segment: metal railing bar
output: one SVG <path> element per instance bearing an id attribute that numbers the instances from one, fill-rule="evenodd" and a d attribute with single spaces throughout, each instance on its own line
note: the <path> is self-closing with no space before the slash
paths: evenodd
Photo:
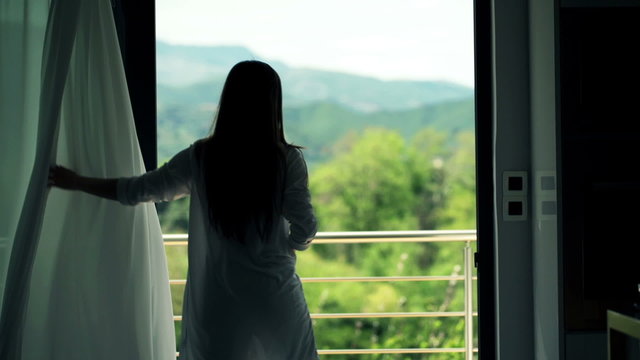
<path id="1" fill-rule="evenodd" d="M 163 242 L 165 246 L 186 246 L 188 245 L 188 241 L 184 240 L 164 240 Z"/>
<path id="2" fill-rule="evenodd" d="M 351 354 L 391 354 L 426 353 L 432 354 L 445 353 L 460 353 L 465 351 L 461 348 L 400 348 L 398 349 L 323 349 L 317 350 L 319 355 L 328 355 Z M 479 351 L 477 347 L 472 350 L 476 353 Z M 176 357 L 179 357 L 179 352 L 176 352 Z"/>
<path id="3" fill-rule="evenodd" d="M 476 230 L 423 230 L 421 231 L 372 231 L 350 232 L 321 232 L 317 234 L 314 240 L 314 244 L 344 244 L 367 243 L 395 243 L 418 242 L 463 242 L 476 241 Z M 164 234 L 163 237 L 166 245 L 186 245 L 188 238 L 188 234 Z"/>
<path id="4" fill-rule="evenodd" d="M 413 231 L 356 231 L 334 232 L 318 232 L 316 235 L 316 239 L 349 238 L 378 238 L 399 237 L 403 238 L 412 237 L 443 236 L 460 236 L 467 235 L 476 236 L 477 230 L 415 230 Z M 187 239 L 187 234 L 163 234 L 164 239 L 171 239 L 182 240 Z"/>
<path id="5" fill-rule="evenodd" d="M 313 245 L 338 244 L 394 244 L 417 243 L 422 243 L 463 242 L 476 241 L 476 237 L 449 237 L 443 236 L 441 237 L 415 238 L 365 238 L 347 239 L 349 238 L 341 239 L 317 239 L 313 240 Z M 168 239 L 164 241 L 164 246 L 187 246 L 189 242 L 186 240 L 178 240 Z"/>
<path id="6" fill-rule="evenodd" d="M 317 245 L 324 244 L 343 244 L 388 243 L 424 243 L 447 242 L 463 242 L 476 241 L 476 236 L 458 236 L 454 237 L 448 236 L 435 236 L 433 237 L 410 237 L 402 238 L 400 237 L 396 238 L 392 237 L 370 238 L 335 238 L 325 239 L 317 238 L 313 240 L 313 244 Z"/>
<path id="7" fill-rule="evenodd" d="M 465 348 L 399 348 L 397 349 L 336 349 L 318 350 L 318 355 L 330 355 L 363 354 L 426 354 L 449 353 L 461 353 L 465 352 Z M 474 352 L 478 352 L 478 348 L 474 348 Z"/>
<path id="8" fill-rule="evenodd" d="M 180 234 L 163 234 L 162 236 L 165 241 L 168 240 L 187 240 L 188 238 L 188 234 L 184 233 Z"/>
<path id="9" fill-rule="evenodd" d="M 445 275 L 441 276 L 438 275 L 434 276 L 383 276 L 361 277 L 313 277 L 301 278 L 302 283 L 315 283 L 338 282 L 416 282 L 439 281 L 461 281 L 465 280 L 465 276 L 449 276 Z M 477 280 L 477 276 L 473 276 L 473 280 Z"/>
<path id="10" fill-rule="evenodd" d="M 444 317 L 465 317 L 465 312 L 461 311 L 459 312 L 391 312 L 369 313 L 330 313 L 310 314 L 311 319 L 338 319 L 361 318 L 421 318 Z M 174 315 L 173 317 L 174 321 L 182 321 L 182 315 Z M 474 312 L 472 316 L 477 316 L 478 312 Z"/>
<path id="11" fill-rule="evenodd" d="M 325 283 L 348 282 L 417 282 L 440 281 L 461 281 L 465 280 L 465 276 L 387 276 L 385 277 L 321 277 L 301 278 L 302 283 Z M 170 285 L 186 285 L 186 279 L 172 279 L 168 281 Z M 473 276 L 472 280 L 477 280 L 477 276 Z"/>
<path id="12" fill-rule="evenodd" d="M 464 302 L 465 324 L 465 359 L 469 360 L 473 360 L 473 283 L 472 279 L 473 269 L 473 251 L 471 248 L 470 243 L 467 243 L 464 249 L 464 274 L 465 278 L 464 283 Z"/>
<path id="13" fill-rule="evenodd" d="M 465 312 L 388 312 L 386 313 L 331 313 L 311 314 L 311 319 L 335 319 L 358 318 L 416 318 L 439 317 L 463 317 Z"/>
<path id="14" fill-rule="evenodd" d="M 460 236 L 467 235 L 476 236 L 476 230 L 415 230 L 411 231 L 356 231 L 334 232 L 318 232 L 316 236 L 317 239 L 348 238 L 380 238 L 399 237 L 403 238 L 416 237 L 441 236 Z"/>
<path id="15" fill-rule="evenodd" d="M 404 238 L 346 238 L 324 239 L 315 239 L 312 243 L 316 245 L 333 244 L 361 244 L 384 243 L 430 243 L 453 242 L 476 242 L 476 236 L 462 237 L 445 237 Z M 165 238 L 164 242 L 165 246 L 184 246 L 188 245 L 188 240 L 184 240 Z"/>

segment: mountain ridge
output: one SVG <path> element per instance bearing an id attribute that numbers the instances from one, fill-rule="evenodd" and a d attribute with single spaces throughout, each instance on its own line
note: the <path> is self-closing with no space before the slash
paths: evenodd
<path id="1" fill-rule="evenodd" d="M 421 106 L 420 108 L 392 111 L 381 111 L 373 113 L 363 113 L 341 105 L 329 102 L 320 102 L 284 108 L 285 133 L 289 141 L 307 147 L 306 156 L 310 163 L 319 163 L 331 157 L 332 145 L 350 133 L 358 133 L 369 127 L 380 127 L 397 131 L 408 140 L 421 129 L 432 128 L 453 136 L 457 133 L 474 130 L 474 103 L 472 99 L 468 99 Z M 165 160 L 197 139 L 207 135 L 212 124 L 215 112 L 214 108 L 205 106 L 191 107 L 176 105 L 163 108 L 158 113 L 159 158 Z"/>
<path id="2" fill-rule="evenodd" d="M 474 124 L 473 89 L 452 83 L 435 81 L 387 81 L 365 76 L 312 69 L 294 68 L 279 61 L 268 61 L 280 74 L 283 85 L 283 109 L 288 140 L 307 147 L 306 155 L 311 167 L 332 157 L 332 145 L 350 133 L 358 133 L 369 127 L 382 127 L 397 131 L 407 139 L 423 128 L 432 128 L 453 135 L 460 131 L 473 130 Z M 158 83 L 157 90 L 158 112 L 158 153 L 160 161 L 165 160 L 197 139 L 208 134 L 214 117 L 218 99 L 228 71 L 237 62 L 246 59 L 261 59 L 248 49 L 240 46 L 221 46 L 217 47 L 174 45 L 158 42 Z"/>
<path id="3" fill-rule="evenodd" d="M 364 112 L 373 112 L 383 110 L 401 110 L 419 107 L 423 105 L 455 100 L 467 99 L 473 97 L 473 88 L 444 81 L 380 80 L 374 77 L 331 71 L 291 67 L 282 62 L 264 59 L 243 46 L 199 46 L 173 45 L 157 41 L 158 100 L 160 104 L 180 103 L 191 104 L 216 103 L 226 76 L 231 67 L 239 61 L 255 59 L 267 62 L 279 73 L 283 84 L 283 96 L 285 106 L 296 106 L 319 101 L 334 102 Z"/>

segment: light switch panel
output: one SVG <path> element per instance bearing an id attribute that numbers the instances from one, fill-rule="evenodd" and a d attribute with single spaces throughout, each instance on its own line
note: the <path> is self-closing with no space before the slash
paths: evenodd
<path id="1" fill-rule="evenodd" d="M 528 214 L 528 205 L 527 201 L 528 195 L 528 179 L 527 172 L 523 171 L 505 171 L 503 174 L 503 186 L 502 190 L 503 200 L 503 221 L 520 221 L 527 220 Z"/>

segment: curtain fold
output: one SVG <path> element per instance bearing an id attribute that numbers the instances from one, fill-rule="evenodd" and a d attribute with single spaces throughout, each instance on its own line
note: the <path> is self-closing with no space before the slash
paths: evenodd
<path id="1" fill-rule="evenodd" d="M 9 258 L 14 236 L 32 168 L 37 134 L 38 114 L 38 104 L 40 93 L 40 72 L 46 24 L 49 7 L 48 1 L 7 0 L 0 2 L 0 155 L 0 168 L 5 176 L 0 176 L 0 198 L 2 202 L 0 209 L 0 304 L 2 304 L 6 274 L 8 268 Z M 27 6 L 30 11 L 24 11 Z"/>
<path id="2" fill-rule="evenodd" d="M 46 183 L 48 170 L 52 156 L 55 152 L 55 139 L 57 131 L 61 100 L 68 68 L 68 64 L 75 35 L 79 0 L 72 1 L 51 1 L 43 50 L 41 68 L 42 80 L 40 90 L 37 136 L 35 146 L 35 158 L 24 201 L 12 244 L 4 288 L 3 305 L 0 320 L 0 359 L 18 359 L 21 355 L 21 347 L 30 277 L 42 222 L 47 193 Z M 29 13 L 28 1 L 24 6 L 25 13 Z M 24 42 L 24 48 L 30 48 L 31 44 Z M 34 69 L 27 68 L 23 71 L 34 71 Z M 20 48 L 8 51 L 20 51 Z"/>
<path id="3" fill-rule="evenodd" d="M 99 177 L 130 176 L 143 173 L 144 167 L 135 132 L 132 113 L 109 0 L 53 0 L 50 7 L 42 55 L 42 77 L 39 107 L 38 135 L 30 180 L 11 250 L 11 260 L 7 272 L 0 328 L 0 359 L 175 359 L 175 338 L 165 256 L 157 215 L 152 204 L 129 207 L 81 193 L 52 189 L 47 200 L 46 179 L 49 165 L 53 162 L 69 167 L 84 175 Z"/>

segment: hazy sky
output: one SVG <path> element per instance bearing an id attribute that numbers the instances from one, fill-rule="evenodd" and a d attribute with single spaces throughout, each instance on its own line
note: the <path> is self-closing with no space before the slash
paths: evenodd
<path id="1" fill-rule="evenodd" d="M 157 38 L 175 44 L 206 45 L 241 45 L 247 47 L 263 58 L 282 61 L 293 66 L 342 71 L 373 76 L 384 79 L 447 80 L 473 86 L 473 0 L 240 0 L 156 0 Z"/>

